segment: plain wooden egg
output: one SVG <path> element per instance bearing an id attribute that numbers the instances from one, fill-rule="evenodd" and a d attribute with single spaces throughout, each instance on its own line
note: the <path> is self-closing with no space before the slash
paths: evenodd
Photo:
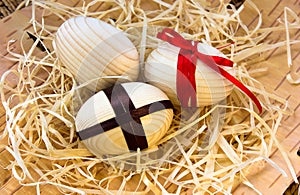
<path id="1" fill-rule="evenodd" d="M 177 97 L 176 86 L 177 63 L 178 55 L 180 50 L 181 49 L 168 43 L 165 43 L 158 46 L 158 48 L 152 51 L 146 60 L 144 73 L 146 81 L 156 86 L 164 91 L 168 96 L 174 105 L 180 106 L 180 103 Z M 211 105 L 217 103 L 227 97 L 231 92 L 233 88 L 233 84 L 225 78 L 210 68 L 198 59 L 196 69 L 195 75 L 196 83 L 196 94 L 197 106 L 202 106 Z M 215 48 L 203 43 L 198 43 L 198 51 L 204 54 L 218 56 L 227 57 Z M 233 75 L 233 68 L 229 67 L 222 67 L 227 71 Z"/>
<path id="2" fill-rule="evenodd" d="M 102 77 L 113 76 L 124 76 L 126 81 L 134 81 L 137 79 L 139 72 L 139 59 L 137 50 L 133 44 L 122 31 L 109 24 L 95 18 L 80 16 L 66 20 L 61 26 L 60 26 L 56 34 L 55 41 L 55 47 L 58 58 L 65 67 L 74 75 L 76 80 L 81 84 L 88 82 L 90 82 L 90 84 L 86 86 L 93 91 L 97 90 L 98 91 L 108 87 L 115 83 L 115 79 L 108 79 Z"/>
<path id="3" fill-rule="evenodd" d="M 77 132 L 82 141 L 89 150 L 94 154 L 99 157 L 104 155 L 125 153 L 136 150 L 137 148 L 144 149 L 155 145 L 165 134 L 171 125 L 173 114 L 172 104 L 165 93 L 156 87 L 151 85 L 139 82 L 130 82 L 116 85 L 107 89 L 101 91 L 97 93 L 85 102 L 80 109 L 75 120 Z M 144 141 L 148 142 L 146 147 Z"/>

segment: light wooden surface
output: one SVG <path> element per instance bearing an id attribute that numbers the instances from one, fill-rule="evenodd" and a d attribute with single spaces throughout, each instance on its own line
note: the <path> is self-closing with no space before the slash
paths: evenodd
<path id="1" fill-rule="evenodd" d="M 299 98 L 300 90 L 300 86 L 291 85 L 286 81 L 285 77 L 289 71 L 286 62 L 285 49 L 276 49 L 267 53 L 265 57 L 269 60 L 262 65 L 269 67 L 268 74 L 262 76 L 258 79 L 264 84 L 268 91 L 279 95 L 284 98 L 288 99 L 290 108 L 296 112 L 293 115 L 284 119 L 278 131 L 277 136 L 283 146 L 289 153 L 289 157 L 299 177 L 300 173 L 300 157 L 296 155 L 300 145 L 300 102 Z M 0 21 L 0 49 L 1 55 L 9 55 L 6 51 L 7 42 L 13 38 L 17 41 L 11 45 L 15 51 L 21 50 L 18 43 L 24 31 L 30 29 L 29 23 L 31 10 L 30 7 L 14 13 Z M 292 181 L 290 173 L 286 179 L 277 171 L 267 164 L 264 168 L 254 166 L 251 168 L 247 177 L 254 186 L 264 194 L 282 194 Z M 10 172 L 5 169 L 12 157 L 4 148 L 7 143 L 7 138 L 0 141 L 1 146 L 0 149 L 0 195 L 10 194 L 21 195 L 35 194 L 35 187 L 25 187 L 19 184 L 17 180 L 12 177 Z M 300 0 L 276 0 L 271 3 L 267 0 L 252 0 L 260 8 L 264 18 L 263 26 L 274 26 L 278 25 L 278 18 L 283 16 L 284 7 L 287 6 L 297 12 L 298 16 L 300 15 Z M 271 155 L 271 159 L 279 165 L 288 173 L 287 167 L 279 151 L 275 148 Z M 0 76 L 8 69 L 16 68 L 16 64 L 0 57 Z M 248 22 L 248 26 L 253 26 L 257 20 L 257 15 L 249 11 L 242 16 Z M 45 185 L 41 187 L 41 194 L 61 194 L 56 188 L 50 185 Z M 292 55 L 294 64 L 300 64 L 300 46 L 292 46 Z M 240 184 L 233 194 L 256 194 L 244 185 Z M 0 106 L 0 127 L 2 132 L 5 126 L 5 116 L 4 109 Z M 272 33 L 266 40 L 277 41 L 284 38 L 286 34 L 280 34 Z M 300 29 L 291 32 L 291 36 L 300 40 Z M 30 39 L 23 43 L 27 47 L 32 43 Z M 74 0 L 67 3 L 71 5 L 75 5 L 79 2 Z M 63 21 L 52 21 L 58 23 Z"/>
<path id="2" fill-rule="evenodd" d="M 297 173 L 298 178 L 300 175 L 300 157 L 296 154 L 300 146 L 300 85 L 295 86 L 291 84 L 285 79 L 289 71 L 286 60 L 286 52 L 284 48 L 280 49 L 276 49 L 266 54 L 267 61 L 262 64 L 269 68 L 268 74 L 257 79 L 262 83 L 263 83 L 267 90 L 288 100 L 290 109 L 294 111 L 293 115 L 284 119 L 278 130 L 277 136 L 283 146 L 289 153 L 289 157 Z M 262 168 L 254 167 L 251 169 L 255 174 L 249 174 L 247 178 L 256 188 L 265 194 L 282 194 L 292 182 L 292 178 L 284 161 L 282 156 L 278 150 L 274 149 L 270 155 L 272 160 L 284 169 L 289 174 L 287 178 L 283 177 L 279 172 L 269 165 Z M 278 18 L 283 18 L 283 13 L 284 7 L 289 7 L 295 11 L 299 17 L 300 0 L 295 0 L 291 1 L 287 0 L 277 0 L 273 3 L 266 6 L 267 1 L 255 0 L 255 4 L 260 8 L 264 19 L 264 26 L 274 26 L 278 25 Z M 300 46 L 298 45 L 292 47 L 292 57 L 294 65 L 300 64 Z M 244 185 L 240 185 L 234 193 L 238 195 L 243 194 L 256 194 L 252 191 L 249 192 L 249 188 Z M 285 39 L 285 33 L 279 34 L 273 33 L 266 39 L 273 42 Z M 290 32 L 292 38 L 300 40 L 300 29 Z M 249 14 L 243 17 L 248 17 L 254 20 L 249 22 L 254 24 L 257 20 L 257 16 Z M 298 74 L 300 69 L 298 65 Z"/>

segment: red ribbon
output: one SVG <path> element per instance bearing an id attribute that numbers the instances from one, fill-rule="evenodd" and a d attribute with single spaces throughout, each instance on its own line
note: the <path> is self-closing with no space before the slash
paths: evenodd
<path id="1" fill-rule="evenodd" d="M 166 28 L 162 32 L 158 33 L 157 37 L 162 40 L 166 41 L 171 44 L 181 49 L 178 55 L 177 70 L 176 88 L 178 97 L 183 107 L 187 107 L 190 101 L 191 106 L 196 107 L 196 84 L 195 75 L 197 58 L 203 62 L 212 69 L 224 77 L 231 82 L 251 98 L 256 105 L 260 112 L 262 112 L 262 107 L 259 101 L 253 93 L 244 85 L 233 76 L 222 68 L 219 66 L 225 66 L 232 67 L 234 63 L 230 60 L 222 57 L 216 56 L 212 56 L 208 55 L 198 52 L 197 44 L 200 43 L 189 40 L 184 39 L 183 37 L 172 29 Z"/>

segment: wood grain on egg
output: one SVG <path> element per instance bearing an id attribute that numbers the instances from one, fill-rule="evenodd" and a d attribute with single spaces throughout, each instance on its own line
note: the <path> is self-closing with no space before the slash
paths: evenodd
<path id="1" fill-rule="evenodd" d="M 55 39 L 56 52 L 60 61 L 74 76 L 77 81 L 81 84 L 88 82 L 91 82 L 87 87 L 92 90 L 100 90 L 110 86 L 117 81 L 114 79 L 101 79 L 102 77 L 109 76 L 127 76 L 126 81 L 134 81 L 137 79 L 139 72 L 139 60 L 138 53 L 134 45 L 127 37 L 125 33 L 109 24 L 95 18 L 80 16 L 66 20 L 58 29 Z M 90 81 L 95 80 L 94 82 Z"/>
<path id="2" fill-rule="evenodd" d="M 167 43 L 165 43 L 158 46 L 148 57 L 145 64 L 145 69 L 144 74 L 147 81 L 148 82 L 158 87 L 164 91 L 175 105 L 181 105 L 177 97 L 176 86 L 177 65 L 177 61 L 180 48 Z M 203 106 L 215 104 L 224 99 L 230 94 L 233 88 L 232 83 L 222 76 L 210 68 L 200 60 L 198 58 L 195 75 L 196 83 L 196 88 L 197 106 Z M 226 56 L 216 49 L 206 44 L 198 43 L 198 51 L 205 54 L 226 57 Z M 233 69 L 230 67 L 224 67 L 224 69 L 233 74 Z"/>

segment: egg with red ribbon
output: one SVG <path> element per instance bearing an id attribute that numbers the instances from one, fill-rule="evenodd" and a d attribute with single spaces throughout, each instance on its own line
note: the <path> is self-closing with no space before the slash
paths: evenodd
<path id="1" fill-rule="evenodd" d="M 217 72 L 209 67 L 205 62 L 199 59 L 196 60 L 196 65 L 193 64 L 183 57 L 179 59 L 180 48 L 168 43 L 165 43 L 158 46 L 148 57 L 146 61 L 144 74 L 147 81 L 163 90 L 170 98 L 174 104 L 186 107 L 212 105 L 226 98 L 231 92 L 233 88 L 233 84 Z M 216 56 L 227 57 L 214 47 L 213 47 L 203 43 L 197 43 L 197 49 L 203 54 Z M 225 67 L 224 69 L 233 74 L 234 72 L 233 67 Z M 211 57 L 208 61 L 214 61 Z"/>
<path id="2" fill-rule="evenodd" d="M 235 74 L 233 66 L 235 64 L 217 49 L 207 44 L 185 39 L 178 33 L 171 29 L 166 28 L 162 32 L 158 33 L 157 37 L 166 42 L 160 45 L 149 54 L 145 64 L 144 75 L 147 81 L 163 90 L 169 97 L 175 105 L 179 105 L 182 107 L 197 107 L 215 104 L 223 100 L 231 93 L 234 86 L 235 86 L 250 97 L 257 106 L 261 113 L 262 107 L 259 101 L 256 97 L 245 85 L 235 78 Z"/>

